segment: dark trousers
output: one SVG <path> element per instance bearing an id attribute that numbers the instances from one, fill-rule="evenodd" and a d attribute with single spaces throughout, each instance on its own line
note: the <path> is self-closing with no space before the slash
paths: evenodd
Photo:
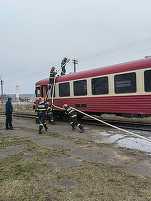
<path id="1" fill-rule="evenodd" d="M 52 111 L 51 111 L 49 112 L 48 113 L 48 117 L 49 123 L 54 123 L 54 116 Z"/>
<path id="2" fill-rule="evenodd" d="M 77 127 L 81 130 L 83 130 L 83 126 L 79 123 L 78 124 L 77 117 L 73 118 L 70 118 L 70 124 L 72 127 L 72 129 L 75 129 Z"/>
<path id="3" fill-rule="evenodd" d="M 13 128 L 12 123 L 12 114 L 6 114 L 6 129 L 8 129 Z"/>
<path id="4" fill-rule="evenodd" d="M 40 133 L 44 126 L 45 130 L 47 130 L 46 119 L 46 114 L 44 113 L 40 113 L 39 115 L 38 113 L 39 127 L 39 131 Z"/>

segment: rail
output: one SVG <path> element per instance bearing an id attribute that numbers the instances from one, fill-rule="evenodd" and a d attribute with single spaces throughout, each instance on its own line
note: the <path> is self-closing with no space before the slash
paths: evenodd
<path id="1" fill-rule="evenodd" d="M 108 123 L 110 123 L 114 125 L 117 125 L 118 127 L 132 130 L 151 131 L 151 124 L 147 123 L 133 122 L 126 121 L 120 120 L 107 119 L 103 118 L 104 119 L 100 119 L 106 121 Z M 83 118 L 81 119 L 82 123 L 89 125 L 100 126 L 104 126 L 104 124 L 102 124 L 99 122 L 95 120 L 93 120 L 89 118 Z M 14 118 L 15 117 L 30 118 L 32 118 L 30 119 L 36 118 L 36 114 L 30 113 L 22 113 L 17 112 L 13 113 Z M 0 115 L 5 115 L 4 113 L 0 113 Z"/>

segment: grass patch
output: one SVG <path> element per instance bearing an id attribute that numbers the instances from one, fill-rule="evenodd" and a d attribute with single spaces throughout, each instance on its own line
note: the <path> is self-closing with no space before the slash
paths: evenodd
<path id="1" fill-rule="evenodd" d="M 146 178 L 133 176 L 124 171 L 120 167 L 116 168 L 108 165 L 88 163 L 85 164 L 78 168 L 73 168 L 69 170 L 61 171 L 58 176 L 59 180 L 67 178 L 71 180 L 77 181 L 78 185 L 76 188 L 71 189 L 70 193 L 65 191 L 61 192 L 60 193 L 58 189 L 58 196 L 60 200 L 68 200 L 85 201 L 89 200 L 90 201 L 98 200 L 105 201 L 107 200 L 112 201 L 122 200 L 127 201 L 131 200 L 142 201 L 149 201 L 151 197 L 151 180 Z"/>
<path id="2" fill-rule="evenodd" d="M 41 146 L 33 142 L 28 138 L 12 137 L 1 137 L 0 140 L 0 149 L 3 149 L 9 146 L 15 145 L 19 145 L 24 144 L 25 147 L 25 151 L 31 152 L 33 153 L 35 157 L 40 158 L 45 156 L 46 157 L 56 157 L 62 155 L 68 155 L 68 154 L 70 150 L 68 149 L 66 149 L 62 146 L 52 146 L 49 148 L 47 148 L 43 146 Z M 54 136 L 52 137 L 57 137 L 54 133 Z"/>
<path id="3" fill-rule="evenodd" d="M 49 184 L 48 175 L 50 175 L 49 178 L 51 182 L 51 170 L 48 171 L 47 163 L 43 160 L 37 160 L 34 158 L 30 160 L 24 160 L 23 157 L 23 153 L 6 159 L 1 161 L 0 166 L 0 200 L 14 201 L 29 200 L 33 201 L 31 200 L 41 201 L 46 200 L 47 195 L 47 191 L 49 187 Z"/>
<path id="4" fill-rule="evenodd" d="M 77 138 L 73 140 L 75 144 L 84 145 L 89 144 L 87 143 L 92 143 L 86 139 L 81 138 Z"/>
<path id="5" fill-rule="evenodd" d="M 12 145 L 24 144 L 24 150 L 19 154 L 0 160 L 0 201 L 51 201 L 131 201 L 129 200 L 138 201 L 147 201 L 151 200 L 151 179 L 149 178 L 140 177 L 130 174 L 122 167 L 117 167 L 106 164 L 85 162 L 81 162 L 81 166 L 71 168 L 51 167 L 51 159 L 57 158 L 65 156 L 65 157 L 70 156 L 71 150 L 60 145 L 47 147 L 36 144 L 28 138 L 12 137 L 2 137 L 0 143 L 0 149 Z M 69 138 L 76 144 L 86 144 L 90 141 L 83 139 Z M 108 147 L 112 145 L 101 144 L 96 146 Z M 58 138 L 63 136 L 60 134 L 55 135 L 50 136 Z M 27 157 L 29 153 L 30 157 Z M 122 149 L 120 149 L 121 153 Z"/>
<path id="6" fill-rule="evenodd" d="M 3 149 L 9 146 L 23 144 L 21 143 L 26 143 L 28 140 L 28 138 L 13 137 L 1 137 L 0 140 L 0 149 Z"/>
<path id="7" fill-rule="evenodd" d="M 51 156 L 55 157 L 64 156 L 70 156 L 70 152 L 71 150 L 67 148 L 65 148 L 62 146 L 55 146 L 50 149 L 51 155 Z"/>
<path id="8" fill-rule="evenodd" d="M 56 132 L 52 132 L 48 131 L 49 132 L 45 133 L 45 136 L 50 136 L 56 138 L 60 138 L 64 139 L 65 137 L 61 134 Z"/>
<path id="9" fill-rule="evenodd" d="M 142 201 L 149 201 L 151 197 L 151 179 L 148 178 L 138 177 L 132 175 L 123 170 L 123 168 L 115 167 L 108 165 L 84 162 L 80 167 L 70 168 L 64 169 L 59 167 L 55 169 L 53 167 L 47 166 L 47 152 L 43 151 L 46 150 L 35 145 L 30 146 L 30 150 L 35 154 L 36 152 L 42 154 L 43 157 L 38 158 L 34 157 L 30 160 L 24 160 L 24 153 L 19 154 L 13 157 L 7 158 L 0 162 L 0 200 L 15 201 L 22 200 L 51 201 L 92 201 L 96 200 L 107 201 L 105 200 L 112 201 L 122 200 L 127 201 L 131 200 Z M 71 183 L 71 186 L 68 185 Z"/>
<path id="10" fill-rule="evenodd" d="M 23 153 L 16 155 L 12 157 L 9 157 L 3 160 L 1 160 L 0 165 L 0 173 L 1 171 L 0 178 L 0 182 L 5 181 L 3 180 L 8 180 L 25 179 L 29 179 L 33 176 L 39 172 L 43 169 L 44 169 L 46 165 L 47 164 L 42 161 L 41 162 L 34 160 L 24 160 L 23 157 Z"/>
<path id="11" fill-rule="evenodd" d="M 37 145 L 37 144 L 30 141 L 26 144 L 26 150 L 30 152 L 34 153 L 34 157 L 36 157 L 38 159 L 45 157 L 56 157 L 65 156 L 69 156 L 70 149 L 65 149 L 63 146 L 59 145 L 54 146 L 50 146 L 50 148 L 47 148 L 43 146 Z"/>

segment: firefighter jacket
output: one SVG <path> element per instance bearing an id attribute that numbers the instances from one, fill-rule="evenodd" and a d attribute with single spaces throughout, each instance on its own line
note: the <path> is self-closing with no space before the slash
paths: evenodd
<path id="1" fill-rule="evenodd" d="M 40 101 L 42 102 L 39 102 L 38 107 L 37 105 L 36 111 L 38 114 L 45 113 L 46 113 L 48 108 L 48 104 L 44 101 Z"/>
<path id="2" fill-rule="evenodd" d="M 68 107 L 65 112 L 69 117 L 70 119 L 77 118 L 77 112 L 75 110 L 70 107 Z"/>
<path id="3" fill-rule="evenodd" d="M 47 110 L 49 112 L 47 113 L 52 113 L 53 112 L 53 108 L 49 106 Z"/>
<path id="4" fill-rule="evenodd" d="M 50 79 L 54 78 L 57 73 L 56 71 L 50 71 L 49 78 Z"/>

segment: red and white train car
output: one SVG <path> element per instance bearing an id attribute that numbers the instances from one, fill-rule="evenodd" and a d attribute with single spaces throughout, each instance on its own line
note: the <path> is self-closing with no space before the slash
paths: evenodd
<path id="1" fill-rule="evenodd" d="M 54 104 L 60 107 L 62 107 L 65 103 L 74 107 L 82 111 L 95 114 L 110 113 L 122 115 L 127 115 L 140 116 L 151 115 L 151 58 L 145 58 L 145 59 L 124 63 L 116 65 L 83 71 L 62 76 L 58 76 L 56 79 L 55 90 Z M 46 96 L 48 88 L 48 79 L 47 79 L 36 82 L 36 96 Z"/>

